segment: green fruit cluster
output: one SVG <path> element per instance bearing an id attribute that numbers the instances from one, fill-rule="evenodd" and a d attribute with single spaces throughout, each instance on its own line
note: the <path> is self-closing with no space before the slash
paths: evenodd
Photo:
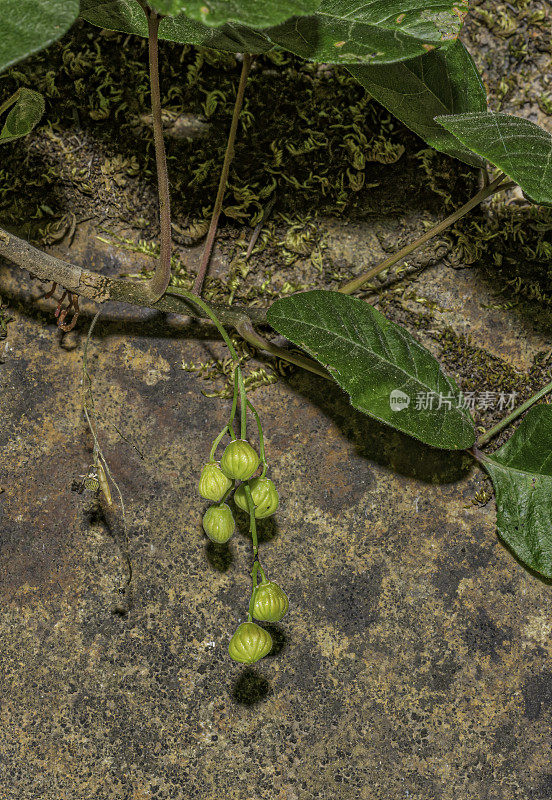
<path id="1" fill-rule="evenodd" d="M 201 496 L 217 504 L 208 509 L 203 518 L 203 528 L 209 539 L 219 544 L 226 543 L 234 533 L 235 527 L 232 511 L 227 504 L 223 502 L 234 486 L 236 481 L 244 482 L 234 492 L 234 501 L 239 508 L 249 513 L 249 507 L 245 486 L 249 485 L 253 501 L 255 518 L 260 519 L 271 515 L 278 509 L 279 499 L 274 483 L 263 475 L 255 478 L 253 476 L 260 463 L 259 455 L 247 441 L 240 439 L 234 439 L 226 446 L 219 465 L 214 459 L 204 466 L 200 476 L 198 488 Z"/>
<path id="2" fill-rule="evenodd" d="M 247 621 L 239 625 L 230 642 L 229 655 L 236 663 L 253 664 L 268 654 L 273 646 L 271 635 L 252 619 L 264 622 L 276 622 L 282 619 L 289 607 L 288 597 L 277 584 L 268 580 L 257 558 L 256 520 L 266 518 L 275 513 L 279 504 L 279 497 L 274 483 L 265 476 L 266 464 L 261 438 L 261 457 L 246 439 L 232 439 L 223 452 L 220 463 L 213 459 L 220 436 L 213 445 L 211 460 L 202 469 L 198 487 L 200 496 L 213 502 L 204 514 L 202 522 L 204 531 L 210 540 L 217 544 L 226 544 L 235 530 L 234 518 L 230 508 L 225 501 L 234 488 L 235 505 L 250 515 L 250 531 L 253 539 L 254 565 L 252 574 L 253 586 Z M 263 469 L 261 476 L 253 477 L 262 461 Z M 259 570 L 262 577 L 261 583 L 256 582 Z"/>

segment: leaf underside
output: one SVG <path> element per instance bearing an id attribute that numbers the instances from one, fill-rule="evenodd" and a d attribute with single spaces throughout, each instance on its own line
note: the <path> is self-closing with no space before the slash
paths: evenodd
<path id="1" fill-rule="evenodd" d="M 269 2 L 265 0 L 202 0 L 150 0 L 150 5 L 161 13 L 173 16 L 183 14 L 190 18 L 203 23 L 208 26 L 219 26 L 230 22 L 258 28 L 270 27 L 295 16 L 310 15 L 316 11 L 320 0 L 280 0 Z"/>
<path id="2" fill-rule="evenodd" d="M 22 87 L 4 104 L 4 108 L 11 107 L 0 133 L 0 143 L 6 143 L 27 135 L 39 122 L 44 112 L 45 104 L 43 96 L 39 92 Z"/>
<path id="3" fill-rule="evenodd" d="M 552 205 L 552 136 L 541 127 L 523 118 L 503 113 L 489 112 L 485 113 L 468 113 L 452 116 L 438 116 L 436 120 L 462 143 L 471 150 L 489 161 L 504 172 L 519 185 L 527 197 L 537 204 Z"/>
<path id="4" fill-rule="evenodd" d="M 487 105 L 486 92 L 474 62 L 466 49 L 459 40 L 446 49 L 437 49 L 417 58 L 382 66 L 353 65 L 348 68 L 351 73 L 370 94 L 396 117 L 434 148 L 473 166 L 482 166 L 485 160 L 471 151 L 433 119 L 439 115 L 486 111 Z"/>
<path id="5" fill-rule="evenodd" d="M 0 0 L 0 72 L 11 65 L 44 48 L 61 37 L 69 28 L 79 14 L 79 0 Z"/>
<path id="6" fill-rule="evenodd" d="M 289 0 L 285 3 L 255 1 L 240 10 L 234 2 L 219 2 L 210 6 L 204 3 L 182 3 L 178 0 L 159 0 L 159 4 L 178 10 L 187 6 L 189 11 L 161 20 L 159 36 L 173 41 L 239 52 L 261 53 L 277 46 L 310 60 L 331 63 L 359 63 L 378 64 L 389 63 L 422 55 L 434 48 L 451 46 L 458 34 L 467 8 L 466 1 L 455 5 L 445 0 L 408 0 L 371 0 L 354 9 L 344 0 L 315 0 Z M 145 36 L 147 31 L 144 13 L 135 0 L 81 0 L 81 16 L 92 23 L 104 27 Z M 292 13 L 299 5 L 305 10 L 302 14 Z"/>
<path id="7" fill-rule="evenodd" d="M 319 5 L 316 15 L 287 21 L 271 31 L 270 38 L 281 47 L 309 60 L 331 63 L 346 63 L 384 64 L 420 56 L 437 47 L 449 46 L 457 38 L 467 11 L 467 2 L 452 4 L 438 0 L 411 0 L 407 3 L 403 0 L 372 0 L 353 7 L 348 0 L 326 0 Z"/>
<path id="8" fill-rule="evenodd" d="M 538 405 L 530 410 L 512 436 L 502 447 L 490 456 L 483 456 L 483 465 L 491 477 L 495 491 L 497 510 L 497 529 L 501 538 L 524 564 L 547 578 L 552 580 L 552 406 Z"/>
<path id="9" fill-rule="evenodd" d="M 366 302 L 336 292 L 313 290 L 277 300 L 268 311 L 268 321 L 274 329 L 305 350 L 327 368 L 338 384 L 349 393 L 353 407 L 431 446 L 452 450 L 468 448 L 473 444 L 475 436 L 473 424 L 468 410 L 462 407 L 460 392 L 452 380 L 443 373 L 437 360 L 404 329 L 389 320 Z M 396 411 L 391 406 L 391 394 L 395 397 L 409 397 L 409 406 Z M 431 407 L 424 408 L 419 398 L 432 398 Z"/>

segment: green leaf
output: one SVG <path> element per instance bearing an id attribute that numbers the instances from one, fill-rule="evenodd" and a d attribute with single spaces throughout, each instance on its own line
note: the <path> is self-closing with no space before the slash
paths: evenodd
<path id="1" fill-rule="evenodd" d="M 301 16 L 314 13 L 319 5 L 319 0 L 251 0 L 150 0 L 150 5 L 162 13 L 175 16 L 181 13 L 195 20 L 210 26 L 218 26 L 228 23 L 236 23 L 261 29 L 275 25 L 295 16 Z"/>
<path id="2" fill-rule="evenodd" d="M 231 24 L 224 25 L 219 28 L 209 27 L 182 14 L 175 17 L 167 17 L 160 21 L 159 38 L 183 44 L 185 43 L 233 52 L 246 52 L 256 54 L 266 52 L 275 46 L 263 34 L 239 25 Z M 135 0 L 105 0 L 101 3 L 94 0 L 81 0 L 81 18 L 99 27 L 147 37 L 147 22 L 143 10 Z"/>
<path id="3" fill-rule="evenodd" d="M 552 580 L 552 406 L 538 405 L 530 410 L 512 436 L 502 447 L 490 456 L 482 455 L 482 464 L 491 477 L 495 490 L 497 509 L 497 527 L 500 537 L 523 563 L 547 578 Z"/>
<path id="4" fill-rule="evenodd" d="M 11 109 L 0 132 L 0 143 L 5 143 L 27 135 L 39 122 L 44 112 L 45 105 L 43 96 L 38 92 L 22 87 L 15 92 L 0 108 L 0 115 L 11 107 Z"/>
<path id="5" fill-rule="evenodd" d="M 276 45 L 309 60 L 332 63 L 359 63 L 382 64 L 420 56 L 437 47 L 450 46 L 459 32 L 467 6 L 467 0 L 462 0 L 455 7 L 445 0 L 409 0 L 410 7 L 405 7 L 405 0 L 370 0 L 358 9 L 352 9 L 346 0 L 315 0 L 313 8 L 312 0 L 289 0 L 285 3 L 255 0 L 239 12 L 233 3 L 217 3 L 209 14 L 202 14 L 203 3 L 187 3 L 190 12 L 161 20 L 159 37 L 182 43 L 189 43 L 237 52 L 263 53 Z M 147 32 L 143 11 L 135 0 L 108 0 L 104 1 L 82 0 L 81 16 L 94 24 L 104 27 L 145 36 Z M 157 0 L 161 6 L 177 10 L 185 6 L 179 0 Z M 301 1 L 303 14 L 286 19 L 292 7 L 297 7 Z M 220 27 L 211 27 L 215 20 Z M 197 18 L 191 19 L 192 12 Z"/>
<path id="6" fill-rule="evenodd" d="M 61 37 L 77 18 L 79 11 L 79 0 L 0 0 L 0 72 L 11 65 L 44 48 Z"/>
<path id="7" fill-rule="evenodd" d="M 503 113 L 488 112 L 486 113 L 469 113 L 452 116 L 437 116 L 438 122 L 471 150 L 498 167 L 520 186 L 527 197 L 537 204 L 552 205 L 552 136 L 542 128 L 526 119 Z"/>
<path id="8" fill-rule="evenodd" d="M 279 299 L 268 309 L 268 321 L 274 329 L 304 349 L 327 368 L 338 384 L 349 393 L 352 405 L 357 409 L 432 446 L 453 450 L 471 447 L 475 438 L 474 427 L 469 412 L 463 405 L 460 393 L 454 382 L 443 373 L 437 360 L 403 328 L 393 323 L 364 301 L 335 292 L 314 290 Z M 402 401 L 402 410 L 395 410 Z"/>
<path id="9" fill-rule="evenodd" d="M 274 43 L 304 58 L 318 62 L 382 64 L 408 59 L 423 55 L 434 48 L 450 45 L 457 37 L 468 9 L 468 0 L 462 0 L 456 4 L 439 0 L 370 0 L 359 5 L 351 5 L 350 0 L 322 0 L 315 15 L 289 20 L 266 33 Z"/>
<path id="10" fill-rule="evenodd" d="M 434 148 L 474 166 L 483 166 L 484 160 L 462 145 L 458 139 L 433 120 L 437 115 L 487 111 L 487 96 L 477 69 L 469 53 L 459 40 L 447 49 L 434 50 L 420 57 L 383 66 L 354 65 L 347 68 L 351 73 L 370 94 L 396 117 Z"/>

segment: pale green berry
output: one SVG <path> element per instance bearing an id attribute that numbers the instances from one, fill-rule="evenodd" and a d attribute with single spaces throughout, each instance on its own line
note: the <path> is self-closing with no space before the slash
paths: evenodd
<path id="1" fill-rule="evenodd" d="M 259 519 L 267 517 L 271 515 L 277 510 L 279 502 L 279 497 L 273 482 L 269 479 L 265 477 L 257 477 L 250 482 L 250 488 L 253 501 L 255 508 L 255 517 Z M 236 491 L 234 495 L 234 499 L 239 508 L 249 513 L 249 508 L 245 489 L 245 485 L 241 484 Z"/>
<path id="2" fill-rule="evenodd" d="M 261 583 L 256 589 L 254 595 L 252 614 L 254 618 L 260 621 L 275 622 L 281 620 L 288 610 L 289 606 L 289 602 L 285 592 L 275 583 L 270 581 L 265 583 Z"/>
<path id="3" fill-rule="evenodd" d="M 228 504 L 222 504 L 209 507 L 203 517 L 203 527 L 205 532 L 211 541 L 221 544 L 227 542 L 233 534 L 235 527 L 232 512 Z"/>
<path id="4" fill-rule="evenodd" d="M 229 649 L 229 655 L 235 661 L 247 664 L 252 664 L 259 660 L 268 654 L 272 648 L 273 644 L 272 639 L 269 633 L 257 624 L 252 622 L 246 622 L 239 625 L 230 642 Z"/>
<path id="5" fill-rule="evenodd" d="M 202 470 L 199 482 L 199 494 L 204 498 L 216 502 L 220 502 L 233 484 L 224 474 L 216 462 L 209 462 Z"/>
<path id="6" fill-rule="evenodd" d="M 230 442 L 227 446 L 222 456 L 220 464 L 222 472 L 230 479 L 236 479 L 244 481 L 252 477 L 259 464 L 259 456 L 248 442 L 239 438 Z"/>

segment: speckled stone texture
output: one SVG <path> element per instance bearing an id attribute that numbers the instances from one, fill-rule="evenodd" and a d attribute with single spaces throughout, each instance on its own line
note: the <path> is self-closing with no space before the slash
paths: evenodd
<path id="1" fill-rule="evenodd" d="M 101 412 L 100 438 L 126 504 L 135 589 L 128 615 L 113 613 L 125 575 L 120 527 L 103 515 L 91 496 L 71 490 L 91 462 L 91 442 L 81 410 L 82 345 L 92 309 L 87 304 L 77 331 L 62 337 L 54 325 L 52 301 L 38 300 L 45 288 L 0 263 L 0 294 L 11 306 L 7 337 L 0 346 L 0 800 L 470 800 L 548 800 L 552 795 L 552 605 L 549 587 L 518 564 L 496 537 L 494 500 L 479 508 L 473 498 L 488 483 L 467 457 L 429 449 L 356 413 L 337 387 L 298 370 L 252 396 L 263 420 L 272 477 L 282 497 L 276 517 L 259 523 L 263 564 L 290 597 L 290 611 L 280 624 L 269 625 L 275 651 L 251 669 L 231 662 L 226 654 L 230 637 L 245 614 L 249 597 L 250 542 L 242 529 L 224 549 L 209 544 L 200 528 L 206 504 L 196 493 L 197 480 L 213 439 L 226 420 L 230 403 L 201 395 L 210 385 L 180 365 L 227 354 L 210 327 L 111 304 L 99 320 L 89 353 L 96 405 Z M 449 325 L 458 334 L 471 333 L 482 350 L 524 375 L 537 354 L 550 350 L 550 310 L 521 301 L 511 312 L 497 306 L 496 288 L 476 270 L 445 269 L 439 261 L 412 280 L 394 311 L 438 355 L 439 332 Z M 538 103 L 549 85 L 550 52 L 537 45 L 528 61 L 524 38 L 540 36 L 530 16 L 547 8 L 538 2 L 519 13 L 516 33 L 507 34 L 512 5 L 477 3 L 464 39 L 478 56 L 495 108 L 521 113 L 550 128 L 550 119 Z M 408 209 L 351 223 L 327 221 L 328 251 L 338 269 L 356 272 L 383 256 L 382 236 L 391 246 L 432 218 L 429 209 Z M 140 256 L 123 251 L 110 252 L 80 225 L 73 243 L 55 251 L 97 270 L 139 271 Z M 411 173 L 396 188 L 397 197 L 411 197 Z M 217 254 L 213 270 L 223 273 L 228 263 Z M 430 312 L 432 330 L 415 320 Z"/>
<path id="2" fill-rule="evenodd" d="M 181 361 L 224 351 L 211 335 L 144 312 L 106 310 L 91 344 L 90 363 L 97 405 L 102 411 L 101 441 L 125 497 L 135 578 L 133 605 L 127 617 L 111 612 L 124 572 L 117 541 L 88 497 L 71 491 L 72 481 L 86 471 L 91 453 L 79 402 L 83 335 L 61 338 L 50 320 L 29 302 L 26 313 L 16 312 L 2 349 L 0 451 L 2 698 L 1 714 L 2 798 L 91 799 L 218 798 L 275 800 L 405 798 L 444 800 L 471 798 L 546 800 L 550 795 L 551 605 L 548 587 L 522 569 L 494 536 L 494 503 L 478 509 L 471 500 L 482 479 L 461 456 L 430 450 L 355 413 L 338 389 L 301 371 L 253 396 L 264 421 L 271 473 L 282 495 L 275 521 L 261 521 L 262 556 L 270 574 L 290 595 L 290 612 L 281 623 L 269 626 L 276 652 L 251 669 L 230 662 L 226 654 L 230 635 L 245 615 L 251 549 L 245 534 L 236 535 L 226 550 L 207 545 L 200 526 L 204 503 L 196 493 L 197 478 L 213 437 L 223 425 L 229 402 L 203 397 L 199 378 L 181 369 Z M 4 269 L 1 287 L 25 294 L 23 275 Z"/>

